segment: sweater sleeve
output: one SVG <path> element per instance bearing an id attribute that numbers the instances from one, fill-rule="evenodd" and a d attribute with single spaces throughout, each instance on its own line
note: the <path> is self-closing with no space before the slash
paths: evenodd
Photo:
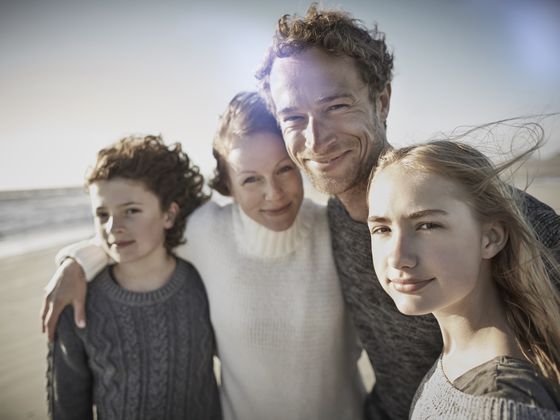
<path id="1" fill-rule="evenodd" d="M 105 266 L 111 262 L 109 257 L 96 239 L 91 239 L 89 240 L 81 241 L 67 246 L 61 249 L 55 257 L 57 264 L 61 264 L 66 258 L 73 258 L 82 267 L 85 273 L 87 281 L 91 281 Z M 49 285 L 45 288 L 48 289 Z"/>
<path id="2" fill-rule="evenodd" d="M 89 420 L 93 419 L 92 375 L 87 363 L 87 356 L 82 342 L 74 330 L 72 308 L 68 307 L 61 316 L 57 330 L 57 335 L 54 342 L 49 344 L 47 382 L 49 417 L 52 420 L 80 419 Z"/>

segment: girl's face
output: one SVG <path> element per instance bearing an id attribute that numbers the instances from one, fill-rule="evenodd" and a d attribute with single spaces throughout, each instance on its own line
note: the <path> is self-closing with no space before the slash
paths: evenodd
<path id="1" fill-rule="evenodd" d="M 158 197 L 146 188 L 142 182 L 120 178 L 116 178 L 111 180 L 97 181 L 89 186 L 89 190 L 96 231 L 109 255 L 118 263 L 135 263 L 141 261 L 152 261 L 166 255 L 164 244 L 165 238 L 165 230 L 173 226 L 173 216 L 172 211 L 162 212 Z"/>
<path id="2" fill-rule="evenodd" d="M 282 137 L 274 133 L 262 132 L 247 136 L 242 139 L 234 141 L 226 160 L 231 194 L 246 215 L 258 223 L 273 231 L 282 231 L 288 229 L 293 223 L 297 215 L 302 202 L 304 193 L 300 172 L 287 154 Z"/>
<path id="3" fill-rule="evenodd" d="M 489 239 L 484 227 L 474 216 L 470 208 L 461 198 L 465 196 L 459 185 L 437 175 L 409 171 L 396 164 L 385 168 L 373 179 L 368 197 L 368 226 L 371 236 L 371 247 L 375 271 L 381 285 L 394 301 L 400 312 L 409 315 L 418 315 L 441 311 L 459 313 L 462 307 L 477 299 L 477 288 L 482 281 L 490 281 L 490 268 L 487 248 Z"/>

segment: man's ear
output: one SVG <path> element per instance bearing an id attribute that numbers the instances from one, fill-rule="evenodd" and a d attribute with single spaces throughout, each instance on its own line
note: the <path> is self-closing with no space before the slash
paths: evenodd
<path id="1" fill-rule="evenodd" d="M 377 103 L 376 105 L 378 110 L 380 121 L 385 124 L 389 113 L 390 105 L 391 94 L 392 90 L 390 81 L 388 82 L 378 95 L 377 98 Z"/>
<path id="2" fill-rule="evenodd" d="M 482 228 L 482 244 L 481 254 L 483 259 L 491 259 L 503 249 L 508 239 L 508 232 L 503 222 L 494 221 L 496 222 L 489 222 L 484 224 Z"/>
<path id="3" fill-rule="evenodd" d="M 176 202 L 172 202 L 167 210 L 165 211 L 164 216 L 164 229 L 168 229 L 172 228 L 178 215 L 180 210 L 179 206 Z"/>

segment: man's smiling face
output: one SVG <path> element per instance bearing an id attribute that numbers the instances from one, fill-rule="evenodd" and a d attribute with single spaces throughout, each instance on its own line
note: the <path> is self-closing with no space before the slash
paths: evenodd
<path id="1" fill-rule="evenodd" d="M 368 87 L 362 79 L 352 58 L 330 55 L 317 48 L 310 48 L 290 57 L 276 58 L 272 67 L 270 77 L 270 93 L 276 109 L 276 116 L 282 130 L 287 149 L 292 159 L 309 177 L 314 186 L 320 191 L 333 195 L 338 195 L 367 182 L 368 175 L 376 163 L 381 150 L 386 146 L 385 130 L 383 124 L 388 114 L 388 95 L 384 103 L 378 97 L 373 103 L 370 97 Z"/>

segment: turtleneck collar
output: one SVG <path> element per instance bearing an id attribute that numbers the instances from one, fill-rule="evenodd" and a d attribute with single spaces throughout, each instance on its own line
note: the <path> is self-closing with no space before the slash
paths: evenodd
<path id="1" fill-rule="evenodd" d="M 245 214 L 236 203 L 233 206 L 233 220 L 234 234 L 236 242 L 242 252 L 254 257 L 265 258 L 279 258 L 294 252 L 305 239 L 311 231 L 313 220 L 313 206 L 316 206 L 311 200 L 304 199 L 299 212 L 293 224 L 286 230 L 279 232 L 273 231 L 259 224 Z"/>

